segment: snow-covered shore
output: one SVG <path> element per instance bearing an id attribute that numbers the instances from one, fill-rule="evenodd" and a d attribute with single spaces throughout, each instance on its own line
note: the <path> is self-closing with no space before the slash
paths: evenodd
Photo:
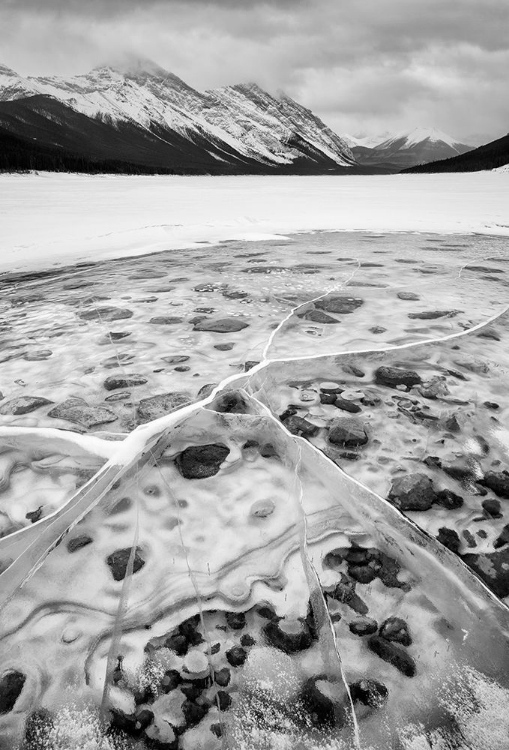
<path id="1" fill-rule="evenodd" d="M 270 177 L 165 177 L 95 176 L 53 173 L 0 175 L 0 271 L 35 268 L 91 259 L 120 257 L 231 239 L 257 239 L 275 234 L 317 230 L 419 231 L 449 233 L 483 233 L 509 235 L 509 172 L 491 172 L 429 175 Z"/>

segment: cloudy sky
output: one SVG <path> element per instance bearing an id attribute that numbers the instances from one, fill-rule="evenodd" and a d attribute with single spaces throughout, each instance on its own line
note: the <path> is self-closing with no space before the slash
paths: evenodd
<path id="1" fill-rule="evenodd" d="M 509 132 L 509 0 L 264 0 L 10 0 L 0 0 L 0 61 L 25 75 L 69 74 L 82 73 L 99 64 L 114 62 L 126 54 L 148 57 L 200 89 L 253 80 L 273 92 L 282 89 L 315 112 L 339 133 L 370 134 L 431 125 L 467 142 L 484 142 Z"/>

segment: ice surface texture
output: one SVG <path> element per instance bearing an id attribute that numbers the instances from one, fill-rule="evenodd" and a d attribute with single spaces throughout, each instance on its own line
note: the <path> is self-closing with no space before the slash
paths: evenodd
<path id="1" fill-rule="evenodd" d="M 147 258 L 123 263 L 113 279 L 109 265 L 65 270 L 47 278 L 25 279 L 14 294 L 6 283 L 1 446 L 0 630 L 0 747 L 5 748 L 129 748 L 256 748 L 463 748 L 507 748 L 504 706 L 509 688 L 509 611 L 505 604 L 507 465 L 506 403 L 509 326 L 502 240 L 455 238 L 321 235 L 295 239 L 291 247 L 262 243 L 257 247 L 219 247 L 216 257 Z M 57 344 L 46 347 L 45 335 L 53 330 Z M 159 333 L 168 326 L 180 326 L 171 336 Z"/>

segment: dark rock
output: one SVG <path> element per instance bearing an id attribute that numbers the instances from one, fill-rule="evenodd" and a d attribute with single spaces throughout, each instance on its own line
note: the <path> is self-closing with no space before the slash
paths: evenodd
<path id="1" fill-rule="evenodd" d="M 116 332 L 110 331 L 107 335 L 108 339 L 112 339 L 110 340 L 115 341 L 121 340 L 131 335 L 132 332 L 124 331 L 120 332 Z"/>
<path id="2" fill-rule="evenodd" d="M 463 268 L 466 270 L 476 271 L 486 273 L 497 273 L 501 274 L 505 272 L 500 269 L 487 267 L 479 265 L 468 265 Z"/>
<path id="3" fill-rule="evenodd" d="M 305 419 L 296 415 L 292 415 L 285 418 L 282 422 L 284 425 L 292 434 L 308 438 L 318 435 L 319 427 L 309 422 Z"/>
<path id="4" fill-rule="evenodd" d="M 317 675 L 319 676 L 309 678 L 304 684 L 301 693 L 301 700 L 307 711 L 309 720 L 314 727 L 325 728 L 341 727 L 347 722 L 347 714 L 345 708 L 340 705 L 335 697 L 337 690 L 337 685 L 328 678 L 327 675 Z M 340 692 L 342 693 L 342 686 L 340 686 Z"/>
<path id="5" fill-rule="evenodd" d="M 182 366 L 177 366 L 174 368 L 176 372 L 185 372 L 190 371 L 191 368 L 188 366 L 184 366 L 180 365 Z"/>
<path id="6" fill-rule="evenodd" d="M 93 539 L 88 535 L 82 535 L 77 537 L 76 537 L 68 542 L 67 547 L 69 553 L 73 553 L 93 542 Z"/>
<path id="7" fill-rule="evenodd" d="M 248 297 L 249 296 L 247 292 L 241 291 L 226 290 L 222 292 L 222 294 L 225 298 L 230 299 L 236 300 L 237 299 L 244 299 Z"/>
<path id="8" fill-rule="evenodd" d="M 229 628 L 236 630 L 243 629 L 246 625 L 246 618 L 244 612 L 226 612 L 226 622 Z"/>
<path id="9" fill-rule="evenodd" d="M 509 596 L 509 546 L 506 546 L 494 552 L 485 554 L 467 553 L 462 556 L 463 560 L 500 599 Z"/>
<path id="10" fill-rule="evenodd" d="M 341 581 L 337 583 L 333 591 L 329 596 L 337 601 L 345 604 L 358 614 L 364 616 L 368 614 L 369 608 L 365 603 L 358 595 L 355 590 L 355 582 L 342 574 L 341 577 Z"/>
<path id="11" fill-rule="evenodd" d="M 244 371 L 246 372 L 250 370 L 261 362 L 257 361 L 253 361 L 249 360 L 244 363 Z"/>
<path id="12" fill-rule="evenodd" d="M 338 394 L 334 393 L 324 392 L 320 392 L 320 402 L 323 404 L 333 405 L 335 402 Z"/>
<path id="13" fill-rule="evenodd" d="M 448 489 L 444 489 L 436 492 L 434 502 L 439 505 L 447 509 L 452 510 L 462 507 L 464 502 L 463 498 L 452 491 Z"/>
<path id="14" fill-rule="evenodd" d="M 39 408 L 52 404 L 53 402 L 45 398 L 30 396 L 21 396 L 4 403 L 0 408 L 0 415 L 21 415 L 29 413 Z"/>
<path id="15" fill-rule="evenodd" d="M 164 325 L 168 325 L 182 323 L 183 321 L 182 317 L 170 316 L 157 316 L 149 319 L 149 324 Z"/>
<path id="16" fill-rule="evenodd" d="M 36 523 L 42 516 L 42 506 L 39 506 L 35 511 L 27 512 L 25 516 L 26 519 L 31 521 L 31 523 Z"/>
<path id="17" fill-rule="evenodd" d="M 188 644 L 187 639 L 184 634 L 177 633 L 168 637 L 165 641 L 165 647 L 175 652 L 179 656 L 183 656 L 187 654 L 188 648 Z"/>
<path id="18" fill-rule="evenodd" d="M 202 622 L 199 614 L 189 618 L 181 623 L 178 628 L 178 632 L 182 635 L 186 637 L 188 644 L 192 646 L 197 646 L 204 642 L 204 639 L 197 628 Z"/>
<path id="19" fill-rule="evenodd" d="M 228 650 L 225 654 L 227 660 L 229 664 L 233 667 L 238 667 L 243 665 L 247 658 L 247 652 L 243 647 L 239 646 L 235 646 Z"/>
<path id="20" fill-rule="evenodd" d="M 342 369 L 345 374 L 349 374 L 359 378 L 365 377 L 365 373 L 361 369 L 356 366 L 352 364 L 347 364 L 342 366 Z"/>
<path id="21" fill-rule="evenodd" d="M 371 333 L 376 334 L 381 334 L 387 331 L 387 329 L 383 327 L 379 326 L 374 326 L 369 329 Z"/>
<path id="22" fill-rule="evenodd" d="M 368 679 L 364 679 L 349 686 L 351 697 L 354 703 L 359 702 L 371 708 L 379 708 L 383 706 L 388 697 L 388 688 L 382 683 Z"/>
<path id="23" fill-rule="evenodd" d="M 184 715 L 187 728 L 190 728 L 197 725 L 204 717 L 207 713 L 208 709 L 204 706 L 193 702 L 187 699 L 182 705 L 182 711 Z"/>
<path id="24" fill-rule="evenodd" d="M 285 620 L 272 620 L 263 627 L 263 634 L 270 645 L 283 651 L 288 654 L 296 653 L 307 649 L 312 645 L 313 637 L 310 629 L 306 622 L 301 620 L 291 621 L 285 622 Z"/>
<path id="25" fill-rule="evenodd" d="M 115 393 L 114 393 L 109 396 L 105 397 L 105 402 L 112 402 L 125 401 L 130 400 L 131 396 L 130 392 L 126 391 L 120 391 Z"/>
<path id="26" fill-rule="evenodd" d="M 328 436 L 329 441 L 335 445 L 339 445 L 350 448 L 366 444 L 368 441 L 368 436 L 361 420 L 357 418 L 344 417 L 335 419 L 331 423 Z"/>
<path id="27" fill-rule="evenodd" d="M 60 419 L 70 422 L 79 424 L 88 429 L 92 427 L 107 423 L 111 423 L 117 419 L 117 415 L 113 412 L 103 407 L 89 406 L 86 402 L 79 398 L 70 398 L 55 407 L 49 411 L 47 416 L 51 418 Z"/>
<path id="28" fill-rule="evenodd" d="M 461 428 L 456 416 L 457 415 L 450 415 L 444 422 L 444 426 L 448 431 L 453 432 L 459 432 Z"/>
<path id="29" fill-rule="evenodd" d="M 12 711 L 23 689 L 26 679 L 25 675 L 17 671 L 9 671 L 0 678 L 0 715 L 6 714 Z"/>
<path id="30" fill-rule="evenodd" d="M 175 460 L 178 469 L 181 475 L 187 479 L 203 479 L 213 476 L 218 473 L 221 465 L 231 451 L 224 444 L 205 444 L 207 445 L 192 446 L 184 450 Z"/>
<path id="31" fill-rule="evenodd" d="M 171 356 L 167 356 L 160 358 L 165 362 L 170 365 L 179 364 L 189 361 L 190 356 L 186 355 L 173 355 Z"/>
<path id="32" fill-rule="evenodd" d="M 252 636 L 248 634 L 245 634 L 241 637 L 240 642 L 241 646 L 245 648 L 250 648 L 255 645 L 256 645 L 256 641 Z"/>
<path id="33" fill-rule="evenodd" d="M 100 307 L 98 308 L 89 309 L 79 313 L 79 317 L 84 320 L 92 320 L 102 322 L 109 322 L 124 319 L 130 319 L 133 315 L 133 311 L 126 309 L 111 307 Z"/>
<path id="34" fill-rule="evenodd" d="M 186 392 L 170 392 L 168 393 L 160 394 L 140 400 L 137 409 L 138 420 L 142 424 L 149 422 L 167 414 L 190 403 L 192 398 Z"/>
<path id="35" fill-rule="evenodd" d="M 489 498 L 482 502 L 482 507 L 486 515 L 492 518 L 497 519 L 502 517 L 501 506 L 500 501 L 495 499 Z"/>
<path id="36" fill-rule="evenodd" d="M 219 288 L 217 284 L 207 283 L 203 283 L 194 287 L 194 291 L 201 293 L 208 293 L 216 291 Z"/>
<path id="37" fill-rule="evenodd" d="M 360 636 L 371 635 L 377 632 L 378 626 L 377 621 L 371 618 L 366 617 L 364 618 L 359 618 L 349 623 L 349 630 L 355 635 Z"/>
<path id="38" fill-rule="evenodd" d="M 104 388 L 109 391 L 121 388 L 128 388 L 145 384 L 149 381 L 144 376 L 137 374 L 125 374 L 127 375 L 109 376 L 104 382 Z"/>
<path id="39" fill-rule="evenodd" d="M 388 498 L 394 506 L 403 511 L 424 511 L 430 509 L 435 500 L 436 496 L 431 479 L 426 474 L 419 473 L 405 475 L 394 479 L 390 490 Z"/>
<path id="40" fill-rule="evenodd" d="M 194 325 L 194 331 L 203 331 L 221 333 L 228 333 L 241 331 L 249 326 L 249 324 L 237 318 L 223 318 L 225 319 L 209 320 L 202 320 Z"/>
<path id="41" fill-rule="evenodd" d="M 494 544 L 495 549 L 498 549 L 503 546 L 509 543 L 509 524 L 507 524 L 503 527 L 502 531 L 495 541 Z"/>
<path id="42" fill-rule="evenodd" d="M 216 695 L 217 700 L 217 704 L 220 711 L 227 711 L 230 707 L 232 703 L 232 698 L 227 692 L 219 690 Z"/>
<path id="43" fill-rule="evenodd" d="M 466 542 L 469 548 L 475 548 L 477 545 L 476 541 L 473 535 L 467 528 L 462 531 L 462 535 Z"/>
<path id="44" fill-rule="evenodd" d="M 397 669 L 403 674 L 408 677 L 414 677 L 416 670 L 416 666 L 412 657 L 402 647 L 395 643 L 388 641 L 384 638 L 374 635 L 368 641 L 368 645 L 369 649 L 383 660 L 389 663 Z"/>
<path id="45" fill-rule="evenodd" d="M 415 313 L 409 313 L 408 316 L 410 319 L 414 319 L 431 320 L 444 317 L 453 317 L 463 311 L 457 310 L 450 310 L 446 311 L 426 311 Z"/>
<path id="46" fill-rule="evenodd" d="M 353 402 L 342 398 L 338 396 L 334 402 L 334 405 L 338 408 L 344 411 L 351 413 L 357 413 L 361 412 L 361 407 L 357 404 Z"/>
<path id="47" fill-rule="evenodd" d="M 408 646 L 412 644 L 412 639 L 410 635 L 406 621 L 397 617 L 390 617 L 382 623 L 379 633 L 381 637 L 388 641 L 399 643 L 404 646 Z"/>
<path id="48" fill-rule="evenodd" d="M 483 405 L 487 408 L 491 410 L 498 410 L 500 405 L 495 402 L 486 401 Z"/>
<path id="49" fill-rule="evenodd" d="M 214 672 L 214 682 L 221 687 L 226 687 L 230 683 L 231 677 L 231 671 L 226 667 L 221 669 Z"/>
<path id="50" fill-rule="evenodd" d="M 410 292 L 406 292 L 405 291 L 397 293 L 397 297 L 402 300 L 411 301 L 416 301 L 420 300 L 420 296 L 417 294 Z"/>
<path id="51" fill-rule="evenodd" d="M 329 296 L 315 302 L 315 307 L 321 310 L 335 314 L 350 314 L 363 305 L 364 301 L 360 298 L 356 298 L 348 296 L 338 296 Z"/>
<path id="52" fill-rule="evenodd" d="M 408 388 L 421 383 L 422 381 L 421 377 L 415 371 L 409 370 L 405 370 L 392 367 L 382 366 L 375 371 L 375 381 L 380 384 L 395 388 L 398 385 L 404 385 Z"/>
<path id="53" fill-rule="evenodd" d="M 369 565 L 350 565 L 348 569 L 348 575 L 356 581 L 362 584 L 367 584 L 373 581 L 377 576 L 377 569 Z"/>
<path id="54" fill-rule="evenodd" d="M 489 488 L 498 496 L 504 498 L 509 499 L 509 472 L 504 470 L 505 471 L 497 472 L 490 471 L 486 472 L 483 479 L 479 480 L 479 484 Z"/>
<path id="55" fill-rule="evenodd" d="M 301 315 L 297 315 L 308 321 L 323 324 L 338 324 L 341 322 L 322 311 L 314 309 L 315 310 L 310 310 Z"/>
<path id="56" fill-rule="evenodd" d="M 216 350 L 223 351 L 229 351 L 233 348 L 235 344 L 232 342 L 228 342 L 230 343 L 219 344 L 215 344 L 214 347 Z"/>
<path id="57" fill-rule="evenodd" d="M 124 579 L 127 573 L 128 564 L 131 553 L 131 547 L 117 550 L 107 557 L 106 561 L 108 566 L 109 566 L 113 577 L 115 581 L 120 581 Z M 141 556 L 141 549 L 137 547 L 134 555 L 132 571 L 133 574 L 137 573 L 145 564 L 145 560 Z"/>

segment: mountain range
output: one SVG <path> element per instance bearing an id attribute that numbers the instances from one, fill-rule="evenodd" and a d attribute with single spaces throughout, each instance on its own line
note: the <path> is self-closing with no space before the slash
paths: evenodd
<path id="1" fill-rule="evenodd" d="M 409 133 L 359 138 L 339 136 L 311 111 L 283 93 L 273 96 L 254 83 L 236 85 L 200 92 L 149 60 L 137 60 L 122 66 L 103 66 L 70 78 L 22 76 L 0 64 L 0 170 L 29 169 L 99 172 L 238 174 L 291 173 L 300 174 L 397 172 L 412 166 L 464 154 L 472 148 L 432 128 L 419 128 Z"/>

